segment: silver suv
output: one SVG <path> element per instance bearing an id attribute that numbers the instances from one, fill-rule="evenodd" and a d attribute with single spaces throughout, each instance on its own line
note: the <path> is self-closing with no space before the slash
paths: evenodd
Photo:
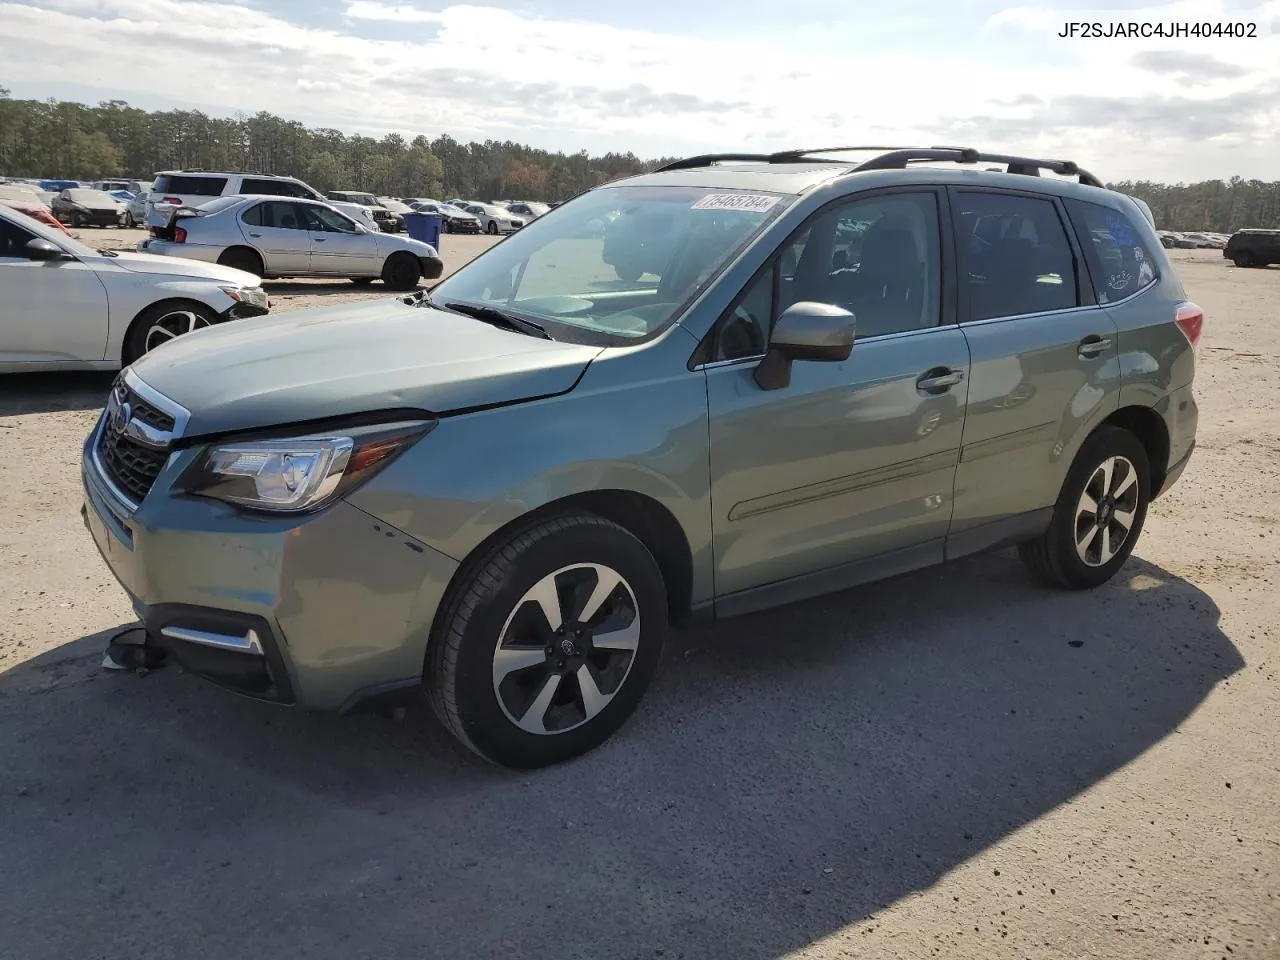
<path id="1" fill-rule="evenodd" d="M 1070 163 L 939 148 L 878 152 L 857 162 L 793 153 L 696 157 L 579 195 L 493 247 L 425 295 L 288 315 L 186 335 L 126 370 L 83 451 L 84 517 L 103 556 L 134 601 L 152 646 L 224 686 L 268 700 L 347 712 L 425 691 L 439 719 L 471 749 L 498 763 L 527 767 L 553 763 L 597 746 L 622 725 L 646 691 L 670 625 L 743 614 L 1012 544 L 1038 579 L 1067 589 L 1095 588 L 1116 574 L 1137 544 L 1149 503 L 1179 478 L 1196 443 L 1195 350 L 1203 325 L 1141 207 Z"/>

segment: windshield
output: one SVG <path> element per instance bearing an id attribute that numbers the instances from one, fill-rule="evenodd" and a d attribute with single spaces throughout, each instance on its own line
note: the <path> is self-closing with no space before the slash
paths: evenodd
<path id="1" fill-rule="evenodd" d="M 615 187 L 595 190 L 555 209 L 501 242 L 434 288 L 431 298 L 437 305 L 457 301 L 494 307 L 537 321 L 555 338 L 609 344 L 647 337 L 668 325 L 682 308 L 732 257 L 795 198 L 775 194 L 734 192 L 695 187 Z"/>

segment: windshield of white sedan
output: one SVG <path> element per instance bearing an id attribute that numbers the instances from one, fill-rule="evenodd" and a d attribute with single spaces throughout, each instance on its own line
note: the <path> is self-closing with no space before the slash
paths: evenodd
<path id="1" fill-rule="evenodd" d="M 530 223 L 434 289 L 431 300 L 437 304 L 460 302 L 496 308 L 537 321 L 554 337 L 584 333 L 625 340 L 644 337 L 666 326 L 680 310 L 723 266 L 794 198 L 774 194 L 689 187 L 619 187 L 595 190 L 554 209 Z"/>

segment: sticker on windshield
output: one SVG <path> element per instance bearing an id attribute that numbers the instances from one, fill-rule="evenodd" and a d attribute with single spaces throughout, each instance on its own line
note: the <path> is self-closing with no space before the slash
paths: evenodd
<path id="1" fill-rule="evenodd" d="M 764 213 L 777 203 L 779 197 L 766 195 L 730 194 L 709 194 L 693 204 L 692 209 L 699 210 L 734 210 L 757 213 Z"/>

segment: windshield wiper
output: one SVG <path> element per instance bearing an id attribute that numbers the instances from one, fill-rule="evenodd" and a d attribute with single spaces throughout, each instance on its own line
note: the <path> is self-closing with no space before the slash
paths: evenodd
<path id="1" fill-rule="evenodd" d="M 463 314 L 492 325 L 548 340 L 553 339 L 542 326 L 533 321 L 508 313 L 492 306 L 450 301 L 442 304 L 432 304 L 454 312 Z M 424 302 L 431 302 L 429 297 L 424 298 Z"/>

